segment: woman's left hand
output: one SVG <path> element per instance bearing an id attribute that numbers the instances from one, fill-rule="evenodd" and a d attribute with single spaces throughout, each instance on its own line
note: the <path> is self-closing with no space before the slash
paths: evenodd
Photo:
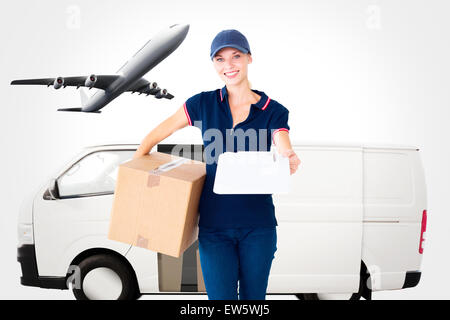
<path id="1" fill-rule="evenodd" d="M 291 175 L 295 173 L 297 171 L 298 167 L 301 162 L 296 153 L 291 149 L 287 149 L 282 152 L 282 156 L 287 157 L 289 158 L 290 172 Z"/>

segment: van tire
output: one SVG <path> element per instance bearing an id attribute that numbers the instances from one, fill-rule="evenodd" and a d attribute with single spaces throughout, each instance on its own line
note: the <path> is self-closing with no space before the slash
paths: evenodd
<path id="1" fill-rule="evenodd" d="M 368 272 L 367 268 L 363 261 L 361 261 L 360 278 L 359 289 L 357 293 L 353 293 L 350 297 L 349 300 L 360 300 L 362 296 L 363 297 L 367 300 L 371 300 L 372 295 L 371 294 L 371 290 L 367 287 L 367 283 L 370 276 Z M 316 293 L 300 293 L 295 295 L 298 299 L 303 300 L 321 300 L 318 294 Z"/>
<path id="2" fill-rule="evenodd" d="M 139 298 L 140 294 L 135 275 L 133 271 L 119 258 L 110 254 L 98 254 L 87 257 L 78 264 L 80 275 L 81 275 L 80 280 L 81 288 L 77 289 L 74 286 L 72 290 L 74 295 L 77 300 L 90 300 L 86 295 L 83 288 L 84 279 L 89 272 L 97 268 L 107 268 L 113 271 L 120 279 L 122 283 L 122 290 L 117 300 L 134 300 Z"/>
<path id="3" fill-rule="evenodd" d="M 302 300 L 321 300 L 318 294 L 314 293 L 306 293 L 304 294 L 300 294 L 296 295 L 297 297 L 298 298 Z M 361 296 L 361 294 L 359 293 L 353 293 L 351 297 L 347 300 L 360 300 Z"/>

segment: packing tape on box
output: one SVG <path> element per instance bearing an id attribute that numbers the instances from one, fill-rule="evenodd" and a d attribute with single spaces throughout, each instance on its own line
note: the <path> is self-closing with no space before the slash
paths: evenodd
<path id="1" fill-rule="evenodd" d="M 166 172 L 175 168 L 186 162 L 190 161 L 189 159 L 185 158 L 180 158 L 178 159 L 177 159 L 162 165 L 153 170 L 149 171 L 148 182 L 147 180 L 147 185 L 149 188 L 157 186 L 160 184 L 160 174 L 164 172 Z"/>
<path id="2" fill-rule="evenodd" d="M 138 234 L 136 244 L 136 246 L 144 248 L 148 248 L 148 239 Z"/>

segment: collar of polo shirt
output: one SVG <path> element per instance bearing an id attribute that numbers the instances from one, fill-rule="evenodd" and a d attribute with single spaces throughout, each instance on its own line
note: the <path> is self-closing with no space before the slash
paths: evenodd
<path id="1" fill-rule="evenodd" d="M 252 106 L 254 106 L 258 108 L 258 109 L 265 110 L 269 104 L 270 103 L 270 99 L 264 92 L 252 89 L 251 90 L 259 95 L 260 95 L 260 99 L 256 104 L 252 104 Z M 219 92 L 220 92 L 220 96 L 221 102 L 224 102 L 224 100 L 227 96 L 227 90 L 225 85 Z"/>

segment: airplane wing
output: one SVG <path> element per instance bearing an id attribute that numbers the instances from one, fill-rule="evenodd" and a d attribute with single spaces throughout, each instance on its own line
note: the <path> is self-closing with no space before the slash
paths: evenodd
<path id="1" fill-rule="evenodd" d="M 15 80 L 11 82 L 11 85 L 44 85 L 49 86 L 53 85 L 57 89 L 61 87 L 65 88 L 67 86 L 78 87 L 76 88 L 82 87 L 95 88 L 104 90 L 116 80 L 121 77 L 118 75 L 91 75 L 89 76 L 63 77 L 34 79 Z"/>
<path id="2" fill-rule="evenodd" d="M 154 95 L 156 99 L 160 99 L 162 98 L 171 99 L 175 97 L 171 94 L 165 89 L 163 89 L 159 88 L 156 82 L 151 83 L 143 78 L 141 78 L 131 86 L 126 91 L 133 93 L 138 92 L 140 93 L 138 94 Z"/>

